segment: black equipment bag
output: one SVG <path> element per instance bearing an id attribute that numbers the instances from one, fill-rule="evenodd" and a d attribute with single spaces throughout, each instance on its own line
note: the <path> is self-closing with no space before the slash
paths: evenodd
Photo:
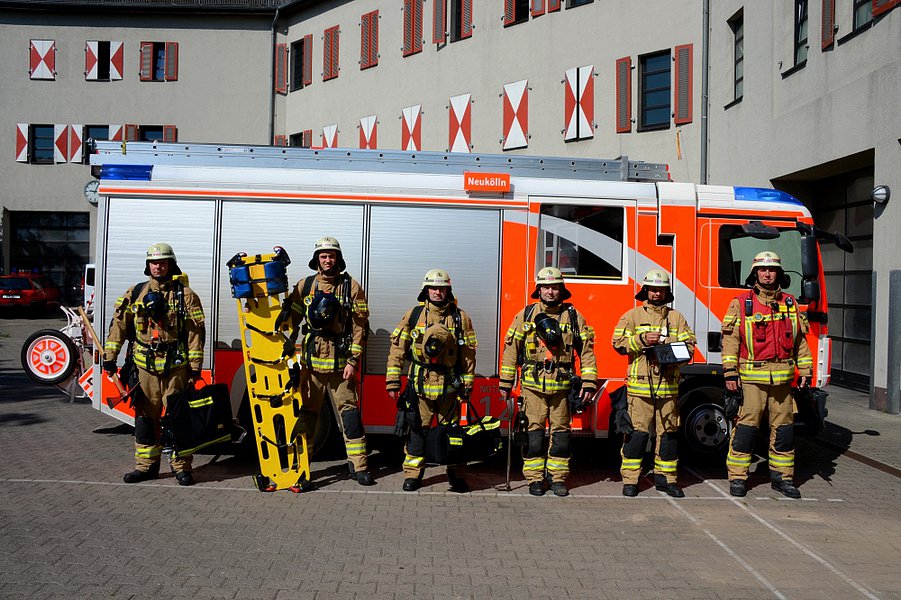
<path id="1" fill-rule="evenodd" d="M 485 460 L 489 458 L 499 451 L 502 444 L 500 432 L 500 420 L 490 415 L 481 418 L 468 397 L 465 401 L 469 408 L 468 425 L 462 426 L 456 423 L 450 424 L 442 424 L 430 429 L 426 439 L 426 463 L 432 465 L 453 465 Z"/>
<path id="2" fill-rule="evenodd" d="M 223 384 L 205 385 L 200 390 L 190 387 L 167 398 L 166 414 L 161 421 L 163 431 L 161 441 L 164 453 L 169 453 L 176 458 L 193 454 L 201 449 L 214 444 L 232 441 L 234 430 L 230 399 L 227 385 Z"/>
<path id="3" fill-rule="evenodd" d="M 809 437 L 816 437 L 825 429 L 825 420 L 828 414 L 826 404 L 828 393 L 824 390 L 809 386 L 800 388 L 794 388 L 793 393 L 798 412 L 795 418 L 795 429 L 799 434 Z"/>

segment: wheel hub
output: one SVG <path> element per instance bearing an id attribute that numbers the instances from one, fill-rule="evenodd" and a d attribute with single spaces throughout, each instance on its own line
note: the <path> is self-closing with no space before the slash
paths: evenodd
<path id="1" fill-rule="evenodd" d="M 688 431 L 700 447 L 711 449 L 717 448 L 727 441 L 729 432 L 728 424 L 723 414 L 715 405 L 703 405 L 695 409 L 689 417 L 689 424 Z"/>

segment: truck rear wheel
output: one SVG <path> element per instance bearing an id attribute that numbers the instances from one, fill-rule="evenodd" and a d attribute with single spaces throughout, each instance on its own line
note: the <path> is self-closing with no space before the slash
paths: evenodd
<path id="1" fill-rule="evenodd" d="M 76 367 L 78 360 L 76 347 L 72 340 L 59 330 L 45 329 L 34 333 L 26 339 L 21 351 L 21 363 L 27 375 L 35 382 L 47 385 L 53 385 L 63 382 L 71 376 Z"/>
<path id="2" fill-rule="evenodd" d="M 725 454 L 727 447 L 732 425 L 726 418 L 721 402 L 722 388 L 715 385 L 701 385 L 683 393 L 680 409 L 682 438 L 693 453 L 703 457 L 719 457 Z"/>

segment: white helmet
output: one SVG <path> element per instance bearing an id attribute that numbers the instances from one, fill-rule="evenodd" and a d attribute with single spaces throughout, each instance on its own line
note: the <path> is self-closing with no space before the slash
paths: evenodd
<path id="1" fill-rule="evenodd" d="M 149 261 L 156 261 L 169 259 L 170 263 L 169 275 L 174 276 L 182 273 L 176 262 L 176 256 L 171 245 L 164 243 L 154 243 L 146 250 L 145 269 L 144 274 L 150 276 Z"/>
<path id="2" fill-rule="evenodd" d="M 571 297 L 571 293 L 565 286 L 563 275 L 559 269 L 555 267 L 544 267 L 538 271 L 536 277 L 535 288 L 531 296 L 534 299 L 540 299 L 540 293 L 539 288 L 544 285 L 560 284 L 561 288 L 560 300 L 564 301 Z"/>
<path id="3" fill-rule="evenodd" d="M 425 275 L 422 284 L 421 290 L 418 296 L 418 301 L 423 302 L 428 299 L 428 287 L 444 287 L 448 288 L 447 299 L 453 301 L 452 285 L 450 276 L 444 269 L 431 269 Z"/>
<path id="4" fill-rule="evenodd" d="M 670 279 L 667 273 L 659 269 L 653 269 L 646 274 L 642 282 L 643 286 L 660 287 L 670 287 Z"/>
<path id="5" fill-rule="evenodd" d="M 752 270 L 757 267 L 764 266 L 772 266 L 782 268 L 780 257 L 775 253 L 771 251 L 764 251 L 757 254 L 754 258 L 752 264 Z"/>
<path id="6" fill-rule="evenodd" d="M 319 268 L 318 253 L 327 250 L 334 250 L 337 254 L 337 268 L 338 272 L 343 272 L 346 268 L 346 264 L 343 258 L 343 254 L 339 243 L 336 238 L 329 236 L 325 236 L 315 241 L 313 255 L 308 265 L 311 270 L 318 271 Z"/>

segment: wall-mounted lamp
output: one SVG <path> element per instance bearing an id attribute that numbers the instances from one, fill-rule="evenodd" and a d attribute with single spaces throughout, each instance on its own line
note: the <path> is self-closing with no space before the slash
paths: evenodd
<path id="1" fill-rule="evenodd" d="M 885 205 L 889 201 L 890 197 L 890 187 L 885 185 L 875 186 L 871 194 L 871 197 L 874 202 L 881 205 Z"/>

